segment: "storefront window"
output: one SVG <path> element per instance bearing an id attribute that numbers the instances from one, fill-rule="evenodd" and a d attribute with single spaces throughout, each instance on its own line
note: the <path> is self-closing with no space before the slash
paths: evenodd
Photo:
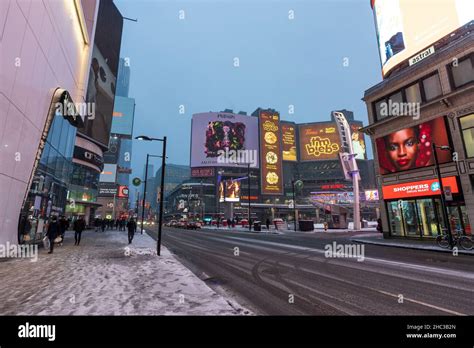
<path id="1" fill-rule="evenodd" d="M 416 204 L 416 200 L 402 200 L 400 206 L 401 204 L 401 209 L 403 225 L 407 236 L 419 236 L 418 221 L 417 217 Z"/>
<path id="2" fill-rule="evenodd" d="M 465 116 L 460 118 L 460 121 L 462 136 L 464 143 L 464 147 L 466 151 L 466 157 L 474 157 L 474 114 L 470 114 L 472 115 Z"/>
<path id="3" fill-rule="evenodd" d="M 438 235 L 439 231 L 438 220 L 435 213 L 433 201 L 432 199 L 417 199 L 417 207 L 419 220 L 419 224 L 422 230 L 423 236 L 430 236 L 434 237 Z"/>
<path id="4" fill-rule="evenodd" d="M 405 236 L 403 226 L 401 210 L 401 206 L 399 206 L 398 201 L 387 202 L 389 223 L 390 227 L 390 231 L 392 235 L 399 236 Z"/>

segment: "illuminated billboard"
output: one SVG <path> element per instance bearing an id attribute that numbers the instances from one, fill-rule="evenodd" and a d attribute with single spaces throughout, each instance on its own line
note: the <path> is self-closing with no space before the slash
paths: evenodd
<path id="1" fill-rule="evenodd" d="M 279 195 L 283 194 L 283 180 L 281 151 L 280 126 L 280 119 L 279 114 L 275 112 L 265 111 L 261 110 L 259 116 L 260 149 L 261 165 L 261 190 L 262 194 L 271 195 Z"/>
<path id="2" fill-rule="evenodd" d="M 434 165 L 434 159 L 431 146 L 433 142 L 438 145 L 449 145 L 448 137 L 444 117 L 438 118 L 409 128 L 405 128 L 376 139 L 376 144 L 378 156 L 380 174 L 386 174 Z M 452 160 L 451 152 L 438 150 L 438 159 L 439 163 L 445 163 Z"/>
<path id="3" fill-rule="evenodd" d="M 474 19 L 474 1 L 469 0 L 371 0 L 374 13 L 379 51 L 382 67 L 383 77 L 397 65 L 425 51 L 425 56 L 434 52 L 434 48 L 430 47 L 434 43 L 448 34 Z M 415 63 L 424 58 L 414 59 Z"/>
<path id="4" fill-rule="evenodd" d="M 358 159 L 366 159 L 366 145 L 364 135 L 364 133 L 359 131 L 362 127 L 362 123 L 358 124 L 359 123 L 350 123 L 352 142 L 354 154 L 356 154 L 355 158 Z"/>
<path id="5" fill-rule="evenodd" d="M 86 95 L 86 102 L 95 106 L 94 117 L 85 117 L 84 126 L 78 129 L 78 131 L 105 147 L 107 147 L 112 124 L 112 119 L 114 104 L 116 79 L 118 70 L 119 57 L 122 35 L 123 19 L 115 4 L 111 1 L 100 1 L 97 19 L 88 83 Z"/>
<path id="6" fill-rule="evenodd" d="M 250 163 L 252 168 L 258 168 L 259 159 L 258 156 L 258 118 L 250 116 L 227 113 L 221 113 L 212 112 L 206 113 L 194 114 L 192 119 L 191 148 L 191 167 L 211 167 L 215 166 L 228 167 L 238 167 Z"/>
<path id="7" fill-rule="evenodd" d="M 341 146 L 339 136 L 335 122 L 326 122 L 320 123 L 304 124 L 299 126 L 299 148 L 301 161 L 334 160 L 338 159 L 338 154 L 341 150 Z"/>
<path id="8" fill-rule="evenodd" d="M 365 200 L 368 201 L 378 201 L 379 199 L 379 195 L 378 190 L 366 190 L 364 191 L 365 195 Z"/>
<path id="9" fill-rule="evenodd" d="M 282 121 L 281 126 L 282 150 L 282 160 L 287 161 L 292 161 L 297 162 L 297 156 L 296 133 L 296 128 L 295 124 L 289 123 L 283 123 Z"/>
<path id="10" fill-rule="evenodd" d="M 241 182 L 236 180 L 224 180 L 226 181 L 221 181 L 219 184 L 219 202 L 240 202 L 241 184 Z"/>

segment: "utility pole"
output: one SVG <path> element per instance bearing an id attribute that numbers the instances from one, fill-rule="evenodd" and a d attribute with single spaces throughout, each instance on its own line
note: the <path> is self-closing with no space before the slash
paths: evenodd
<path id="1" fill-rule="evenodd" d="M 251 231 L 251 196 L 250 198 L 251 190 L 251 185 L 250 168 L 250 163 L 248 163 L 248 214 L 249 218 L 248 219 L 249 227 L 249 231 Z"/>
<path id="2" fill-rule="evenodd" d="M 149 158 L 149 154 L 147 154 L 146 161 L 145 175 L 144 190 L 142 208 L 141 229 L 141 234 L 143 234 L 144 219 L 145 211 L 145 206 L 146 196 L 147 186 L 148 172 Z"/>

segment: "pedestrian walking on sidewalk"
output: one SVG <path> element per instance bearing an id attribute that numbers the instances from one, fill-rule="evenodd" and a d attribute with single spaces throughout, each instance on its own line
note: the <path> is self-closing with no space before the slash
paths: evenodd
<path id="1" fill-rule="evenodd" d="M 266 220 L 266 224 L 267 230 L 270 230 L 270 220 L 268 217 Z"/>
<path id="2" fill-rule="evenodd" d="M 106 228 L 106 219 L 102 219 L 101 224 L 101 228 L 102 232 L 104 232 Z"/>
<path id="3" fill-rule="evenodd" d="M 378 220 L 377 218 L 377 225 L 376 229 L 379 233 L 383 233 L 383 230 L 382 221 L 380 217 Z"/>
<path id="4" fill-rule="evenodd" d="M 60 233 L 60 227 L 56 216 L 53 216 L 48 226 L 46 235 L 48 238 L 50 242 L 50 249 L 48 253 L 48 254 L 52 254 L 54 249 L 54 241 Z"/>
<path id="5" fill-rule="evenodd" d="M 74 222 L 75 240 L 75 245 L 79 246 L 81 239 L 81 235 L 83 231 L 85 228 L 85 221 L 83 217 L 81 216 L 79 219 Z"/>
<path id="6" fill-rule="evenodd" d="M 127 224 L 128 232 L 128 236 L 129 244 L 131 244 L 134 237 L 135 231 L 136 233 L 137 225 L 133 218 L 131 218 Z"/>

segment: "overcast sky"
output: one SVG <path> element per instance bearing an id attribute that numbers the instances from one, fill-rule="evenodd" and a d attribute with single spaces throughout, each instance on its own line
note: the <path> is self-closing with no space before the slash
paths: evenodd
<path id="1" fill-rule="evenodd" d="M 134 136 L 143 134 L 155 137 L 168 136 L 168 163 L 189 164 L 191 118 L 193 113 L 230 109 L 251 113 L 258 107 L 270 107 L 279 111 L 282 119 L 301 123 L 328 120 L 332 110 L 344 108 L 355 112 L 355 118 L 367 124 L 366 106 L 361 100 L 366 89 L 382 80 L 373 17 L 369 0 L 303 0 L 299 1 L 255 0 L 193 0 L 189 1 L 129 0 L 114 0 L 123 16 L 138 19 L 137 23 L 124 21 L 121 56 L 130 58 L 131 72 L 130 96 L 136 99 Z M 142 176 L 147 151 L 152 154 L 161 153 L 161 143 L 133 141 L 133 176 Z M 294 105 L 294 114 L 289 114 L 289 105 Z M 371 146 L 368 146 L 369 157 L 373 158 Z M 180 105 L 184 106 L 185 114 L 180 114 Z M 234 67 L 235 57 L 239 62 L 239 67 Z M 155 171 L 159 166 L 156 158 Z"/>

